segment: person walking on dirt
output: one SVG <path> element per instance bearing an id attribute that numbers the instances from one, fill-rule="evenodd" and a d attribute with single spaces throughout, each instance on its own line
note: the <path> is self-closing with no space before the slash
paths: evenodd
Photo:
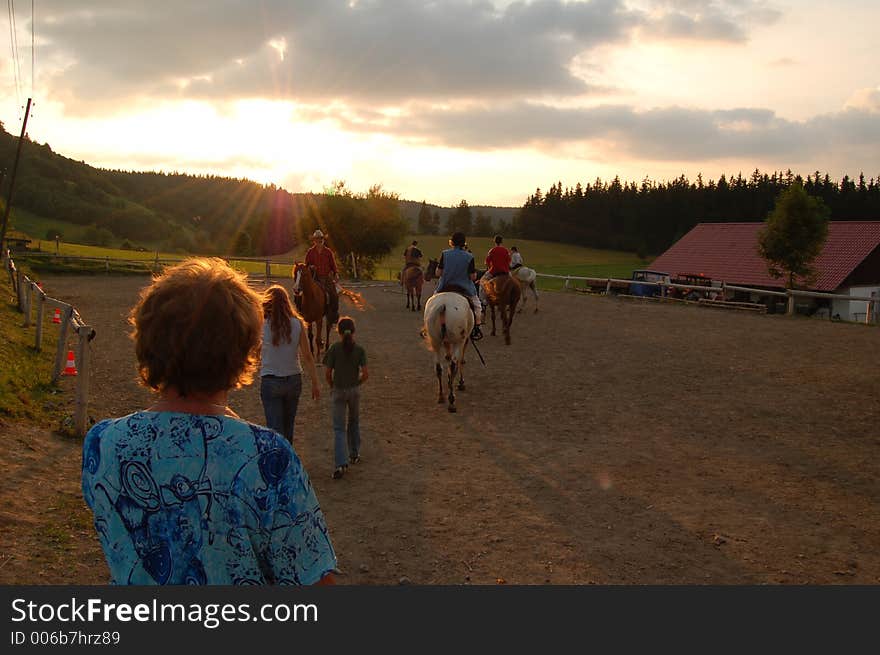
<path id="1" fill-rule="evenodd" d="M 335 258 L 333 252 L 325 246 L 325 234 L 318 228 L 311 236 L 313 244 L 306 253 L 305 262 L 308 266 L 313 267 L 317 280 L 325 290 L 328 302 L 327 317 L 330 326 L 338 322 L 339 308 L 339 300 L 336 286 L 339 276 Z"/>
<path id="2" fill-rule="evenodd" d="M 312 384 L 311 393 L 313 400 L 319 400 L 320 392 L 315 362 L 310 349 L 303 319 L 293 307 L 286 289 L 279 285 L 271 285 L 263 294 L 262 302 L 263 316 L 262 341 L 260 371 L 260 395 L 264 410 L 267 426 L 285 437 L 289 442 L 293 442 L 295 422 L 302 386 L 303 362 L 308 370 Z"/>
<path id="3" fill-rule="evenodd" d="M 235 271 L 220 259 L 192 258 L 168 269 L 142 292 L 130 314 L 137 365 L 142 383 L 159 395 L 148 409 L 94 424 L 83 441 L 82 494 L 92 513 L 113 584 L 132 585 L 332 584 L 337 562 L 326 523 L 307 474 L 291 444 L 273 430 L 244 421 L 228 405 L 228 391 L 250 383 L 257 363 L 263 322 L 260 296 L 248 287 L 246 274 Z M 280 516 L 297 529 L 277 529 Z"/>
<path id="4" fill-rule="evenodd" d="M 335 468 L 332 476 L 335 480 L 342 478 L 350 464 L 359 464 L 361 443 L 359 421 L 360 387 L 369 377 L 365 349 L 355 342 L 354 334 L 356 330 L 354 321 L 350 316 L 340 317 L 337 327 L 341 339 L 330 347 L 324 355 L 325 374 L 327 383 L 332 389 L 332 419 L 334 434 L 334 452 Z"/>

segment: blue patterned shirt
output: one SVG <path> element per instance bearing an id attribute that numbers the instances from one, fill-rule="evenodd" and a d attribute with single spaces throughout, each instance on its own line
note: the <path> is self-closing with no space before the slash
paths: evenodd
<path id="1" fill-rule="evenodd" d="M 216 584 L 237 585 L 274 584 L 310 585 L 316 582 L 337 566 L 324 518 L 307 475 L 291 445 L 274 431 L 231 417 L 168 412 L 141 411 L 122 418 L 105 420 L 92 427 L 84 440 L 82 480 L 84 499 L 94 513 L 95 525 L 115 585 Z"/>

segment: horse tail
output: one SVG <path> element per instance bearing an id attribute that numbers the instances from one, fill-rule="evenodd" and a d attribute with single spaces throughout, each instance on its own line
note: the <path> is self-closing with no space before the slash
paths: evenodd
<path id="1" fill-rule="evenodd" d="M 437 309 L 433 311 L 430 317 L 426 316 L 425 324 L 422 330 L 422 336 L 427 349 L 432 352 L 436 352 L 434 347 L 434 343 L 429 331 L 429 323 L 432 323 L 435 317 L 441 321 L 440 326 L 440 338 L 442 342 L 446 338 L 447 330 L 445 320 L 445 313 L 446 307 L 445 304 L 437 307 Z"/>

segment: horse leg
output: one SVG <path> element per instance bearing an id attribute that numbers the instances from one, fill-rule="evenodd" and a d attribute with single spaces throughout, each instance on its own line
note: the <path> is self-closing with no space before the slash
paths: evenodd
<path id="1" fill-rule="evenodd" d="M 492 322 L 492 327 L 491 336 L 496 336 L 496 322 L 495 305 L 490 303 L 491 316 Z"/>
<path id="2" fill-rule="evenodd" d="M 458 390 L 463 392 L 465 389 L 465 384 L 463 378 L 463 368 L 464 364 L 463 353 L 462 358 L 458 366 L 459 375 Z"/>
<path id="3" fill-rule="evenodd" d="M 521 294 L 523 301 L 522 305 L 519 308 L 517 312 L 522 313 L 525 307 L 526 301 L 526 297 L 524 293 L 524 291 L 522 291 L 522 284 L 517 278 L 517 284 L 520 285 L 521 290 Z"/>
<path id="4" fill-rule="evenodd" d="M 535 302 L 535 308 L 534 313 L 538 313 L 538 295 L 535 281 L 531 281 L 529 285 L 532 292 L 534 296 Z"/>
<path id="5" fill-rule="evenodd" d="M 449 364 L 448 385 L 449 392 L 448 395 L 448 410 L 450 413 L 454 413 L 458 410 L 455 407 L 455 401 L 454 384 L 457 371 L 457 365 L 455 360 L 451 359 Z"/>
<path id="6" fill-rule="evenodd" d="M 436 361 L 435 366 L 435 370 L 438 381 L 439 389 L 438 404 L 442 404 L 444 401 L 442 383 L 442 367 L 440 363 Z"/>
<path id="7" fill-rule="evenodd" d="M 315 347 L 313 329 L 313 324 L 308 322 L 307 333 L 308 341 L 310 349 L 313 357 L 315 357 Z"/>
<path id="8" fill-rule="evenodd" d="M 508 305 L 502 304 L 500 310 L 506 346 L 511 344 L 510 331 L 510 325 L 514 308 Z"/>

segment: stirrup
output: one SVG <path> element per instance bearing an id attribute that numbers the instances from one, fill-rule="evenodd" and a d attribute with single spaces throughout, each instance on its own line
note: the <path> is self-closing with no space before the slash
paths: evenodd
<path id="1" fill-rule="evenodd" d="M 483 338 L 483 335 L 479 325 L 475 325 L 472 330 L 470 337 L 472 341 L 477 341 Z"/>

